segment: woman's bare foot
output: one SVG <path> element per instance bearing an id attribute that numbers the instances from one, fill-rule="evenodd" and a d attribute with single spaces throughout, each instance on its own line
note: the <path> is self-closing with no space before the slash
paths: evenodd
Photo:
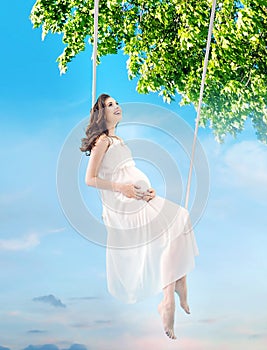
<path id="1" fill-rule="evenodd" d="M 158 311 L 161 317 L 163 325 L 164 330 L 167 336 L 172 339 L 176 339 L 176 335 L 175 337 L 173 326 L 174 328 L 174 322 L 175 304 L 173 303 L 164 303 L 164 301 L 162 301 L 158 306 Z"/>
<path id="2" fill-rule="evenodd" d="M 175 287 L 175 291 L 178 295 L 180 300 L 180 305 L 183 310 L 188 314 L 190 314 L 190 310 L 187 301 L 187 291 L 186 280 L 186 276 L 185 276 L 180 279 L 176 281 Z"/>
<path id="3" fill-rule="evenodd" d="M 190 309 L 188 304 L 186 303 L 180 302 L 180 305 L 183 310 L 188 314 L 190 314 Z"/>

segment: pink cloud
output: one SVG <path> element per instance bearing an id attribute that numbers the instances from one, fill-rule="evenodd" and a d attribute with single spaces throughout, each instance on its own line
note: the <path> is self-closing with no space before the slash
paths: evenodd
<path id="1" fill-rule="evenodd" d="M 167 337 L 162 330 L 162 333 L 155 334 L 155 336 L 147 336 L 137 337 L 133 335 L 127 334 L 123 334 L 117 338 L 111 340 L 95 339 L 96 343 L 94 344 L 96 345 L 95 349 L 102 349 L 117 350 L 121 349 L 134 350 L 138 349 L 139 350 L 168 350 L 173 349 L 200 350 L 214 350 L 214 342 L 211 341 L 187 338 L 179 338 L 178 334 L 176 340 L 172 340 Z M 217 347 L 215 348 L 219 350 L 223 350 L 223 348 Z M 92 346 L 92 342 L 90 345 Z"/>

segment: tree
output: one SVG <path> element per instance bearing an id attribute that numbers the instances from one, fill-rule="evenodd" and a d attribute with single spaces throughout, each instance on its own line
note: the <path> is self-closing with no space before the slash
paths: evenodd
<path id="1" fill-rule="evenodd" d="M 99 6 L 99 27 L 98 64 L 102 56 L 116 53 L 121 50 L 130 57 L 127 62 L 128 75 L 130 79 L 138 77 L 137 89 L 139 93 L 159 92 L 168 103 L 175 100 L 176 92 L 182 96 L 181 105 L 191 103 L 196 107 L 198 103 L 199 91 L 209 23 L 211 0 L 134 0 L 122 1 L 112 0 L 106 1 L 102 0 Z M 200 122 L 200 126 L 211 127 L 217 140 L 222 142 L 227 132 L 234 136 L 243 129 L 246 119 L 250 118 L 260 141 L 267 143 L 267 57 L 266 53 L 267 41 L 267 11 L 266 0 L 245 0 L 239 1 L 225 0 L 217 5 L 212 41 Z M 49 32 L 63 34 L 64 51 L 57 59 L 61 73 L 65 73 L 69 62 L 80 52 L 85 50 L 87 42 L 93 43 L 94 0 L 37 0 L 32 9 L 30 18 L 35 28 L 42 26 L 42 40 Z"/>

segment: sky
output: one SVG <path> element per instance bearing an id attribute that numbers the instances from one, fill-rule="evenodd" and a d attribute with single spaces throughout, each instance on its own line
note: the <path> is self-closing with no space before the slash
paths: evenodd
<path id="1" fill-rule="evenodd" d="M 248 120 L 244 131 L 235 139 L 228 135 L 223 144 L 217 144 L 210 129 L 200 128 L 198 138 L 208 169 L 208 196 L 199 200 L 203 210 L 193 226 L 200 253 L 196 260 L 196 267 L 188 276 L 190 315 L 185 315 L 178 307 L 175 316 L 177 341 L 171 341 L 164 335 L 157 309 L 161 293 L 136 304 L 123 304 L 108 293 L 106 281 L 105 248 L 87 239 L 77 231 L 66 216 L 58 195 L 56 180 L 60 155 L 71 133 L 87 120 L 91 102 L 91 47 L 73 60 L 66 75 L 60 76 L 56 61 L 63 48 L 59 35 L 49 35 L 42 43 L 40 29 L 33 30 L 28 16 L 35 1 L 22 1 L 2 2 L 0 26 L 1 45 L 0 112 L 1 123 L 0 134 L 1 186 L 0 199 L 0 278 L 1 282 L 0 335 L 0 350 L 40 349 L 45 350 L 69 349 L 74 350 L 120 350 L 171 349 L 201 350 L 222 349 L 235 350 L 266 350 L 267 332 L 266 230 L 267 222 L 267 147 L 258 141 Z M 128 81 L 126 66 L 127 56 L 120 54 L 103 58 L 98 68 L 97 93 L 107 92 L 116 98 L 128 112 L 125 118 L 138 118 L 137 111 L 140 106 L 149 112 L 141 118 L 148 118 L 150 124 L 147 128 L 139 124 L 127 129 L 127 124 L 118 128 L 118 134 L 127 139 L 137 139 L 154 142 L 158 150 L 164 149 L 176 164 L 180 178 L 177 192 L 183 202 L 189 159 L 184 147 L 187 140 L 178 145 L 166 131 L 172 127 L 170 116 L 177 115 L 177 124 L 186 126 L 192 136 L 196 113 L 192 106 L 180 107 L 177 102 L 167 106 L 156 93 L 141 95 L 136 92 L 136 81 Z M 80 191 L 89 211 L 97 218 L 101 209 L 97 190 L 85 186 L 83 179 L 88 159 L 84 155 L 80 161 L 78 179 Z M 164 193 L 160 172 L 145 162 L 137 161 L 137 165 L 145 171 L 159 195 Z M 191 206 L 206 179 L 193 179 Z M 161 113 L 165 117 L 158 123 L 158 117 Z"/>

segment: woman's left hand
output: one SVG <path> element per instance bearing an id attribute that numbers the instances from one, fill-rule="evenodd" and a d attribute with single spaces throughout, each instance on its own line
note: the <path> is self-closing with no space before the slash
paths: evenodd
<path id="1" fill-rule="evenodd" d="M 156 196 L 156 192 L 153 188 L 149 188 L 145 193 L 146 194 L 144 194 L 142 199 L 148 202 Z"/>

